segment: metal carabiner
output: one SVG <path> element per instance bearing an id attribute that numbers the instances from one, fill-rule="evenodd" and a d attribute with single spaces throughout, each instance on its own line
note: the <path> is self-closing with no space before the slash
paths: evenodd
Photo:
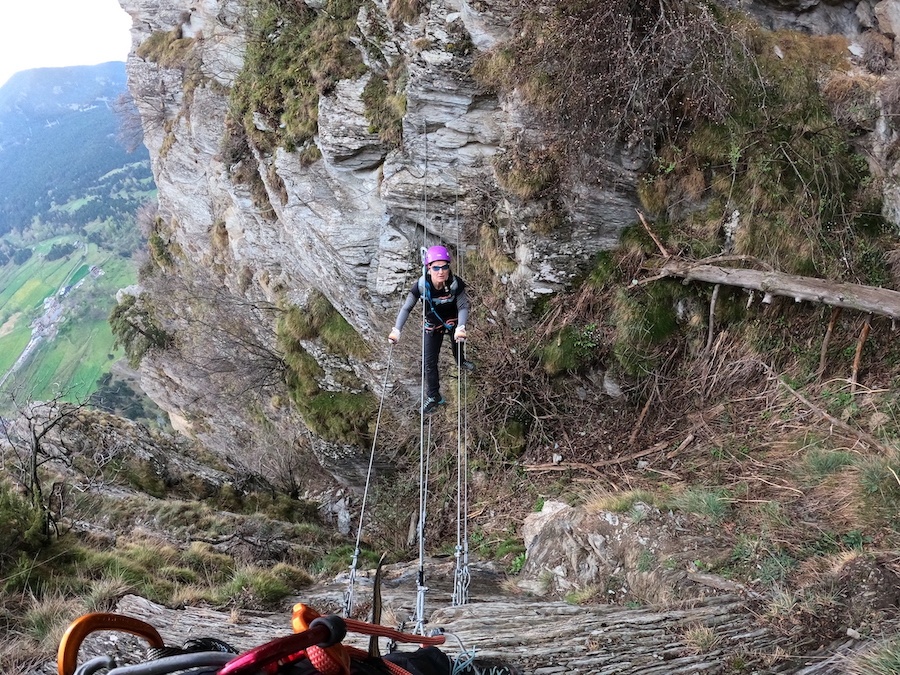
<path id="1" fill-rule="evenodd" d="M 60 642 L 57 663 L 59 675 L 74 675 L 77 667 L 77 660 L 79 648 L 86 637 L 93 632 L 104 630 L 130 633 L 143 638 L 153 647 L 160 648 L 164 646 L 164 641 L 157 631 L 152 625 L 132 617 L 109 613 L 92 613 L 80 617 L 70 624 Z"/>

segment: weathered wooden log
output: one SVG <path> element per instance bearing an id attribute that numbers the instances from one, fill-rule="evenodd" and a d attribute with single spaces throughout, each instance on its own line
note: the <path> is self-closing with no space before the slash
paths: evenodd
<path id="1" fill-rule="evenodd" d="M 799 644 L 761 624 L 742 593 L 729 593 L 699 598 L 676 606 L 631 608 L 604 604 L 582 606 L 509 593 L 498 584 L 501 576 L 486 567 L 473 566 L 473 601 L 460 607 L 450 607 L 451 578 L 446 577 L 452 565 L 442 564 L 441 573 L 431 575 L 426 603 L 431 615 L 425 629 L 440 628 L 449 636 L 443 651 L 456 655 L 464 647 L 480 657 L 495 658 L 515 664 L 523 673 L 539 675 L 674 675 L 694 673 L 716 674 L 729 672 L 729 664 L 742 655 L 756 663 L 767 663 L 766 673 L 802 673 L 806 675 L 836 675 L 841 672 L 843 653 L 859 643 L 849 640 L 826 646 Z M 206 636 L 221 638 L 242 651 L 290 633 L 289 609 L 275 613 L 247 612 L 231 613 L 196 607 L 170 609 L 134 596 L 125 596 L 116 611 L 142 619 L 156 627 L 167 645 L 178 645 L 187 638 Z M 415 568 L 409 572 L 401 571 L 383 585 L 385 606 L 402 618 L 416 603 Z M 343 583 L 337 582 L 311 588 L 296 600 L 307 603 L 324 613 L 336 611 L 342 602 Z M 83 653 L 139 653 L 128 635 L 111 643 L 108 638 L 93 648 L 86 644 Z M 365 649 L 367 637 L 348 635 L 346 642 Z"/>
<path id="2" fill-rule="evenodd" d="M 714 284 L 722 284 L 761 292 L 768 295 L 792 298 L 797 302 L 804 301 L 819 303 L 835 307 L 847 308 L 895 319 L 900 318 L 900 292 L 885 288 L 831 281 L 823 279 L 786 274 L 774 271 L 724 267 L 708 264 L 699 264 L 682 261 L 668 261 L 659 271 L 659 276 L 683 278 L 685 282 L 698 281 Z"/>

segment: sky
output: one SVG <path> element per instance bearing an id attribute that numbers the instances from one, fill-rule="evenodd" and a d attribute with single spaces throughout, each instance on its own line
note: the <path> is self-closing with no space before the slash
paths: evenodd
<path id="1" fill-rule="evenodd" d="M 34 68 L 79 65 L 94 65 L 110 61 L 125 61 L 131 45 L 130 32 L 131 20 L 116 0 L 0 0 L 0 87 L 13 73 Z"/>

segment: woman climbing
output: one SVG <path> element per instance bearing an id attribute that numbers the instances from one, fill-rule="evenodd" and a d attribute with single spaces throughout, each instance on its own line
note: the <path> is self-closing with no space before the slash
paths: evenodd
<path id="1" fill-rule="evenodd" d="M 440 392 L 438 369 L 438 358 L 445 331 L 449 333 L 451 349 L 455 360 L 459 366 L 471 372 L 476 366 L 465 359 L 460 344 L 466 340 L 466 322 L 469 311 L 469 302 L 464 281 L 451 273 L 452 256 L 444 246 L 432 246 L 425 252 L 425 273 L 412 287 L 388 337 L 391 344 L 399 341 L 401 331 L 411 311 L 421 298 L 425 304 L 423 358 L 425 375 L 426 396 L 422 411 L 427 414 L 446 402 Z"/>

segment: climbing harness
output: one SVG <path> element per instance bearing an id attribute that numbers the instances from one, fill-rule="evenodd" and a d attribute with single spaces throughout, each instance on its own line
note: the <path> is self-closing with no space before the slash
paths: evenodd
<path id="1" fill-rule="evenodd" d="M 431 285 L 427 282 L 424 271 L 418 282 L 420 295 L 423 299 L 423 306 L 426 309 L 423 321 L 423 327 L 426 332 L 433 332 L 439 330 L 446 330 L 452 334 L 457 322 L 453 320 L 444 321 L 437 312 L 436 305 L 447 304 L 456 300 L 456 295 L 459 289 L 459 283 L 455 275 L 450 285 L 451 295 L 437 298 L 433 298 L 431 294 Z M 437 325 L 428 320 L 430 310 L 431 316 L 436 317 L 440 321 Z"/>

